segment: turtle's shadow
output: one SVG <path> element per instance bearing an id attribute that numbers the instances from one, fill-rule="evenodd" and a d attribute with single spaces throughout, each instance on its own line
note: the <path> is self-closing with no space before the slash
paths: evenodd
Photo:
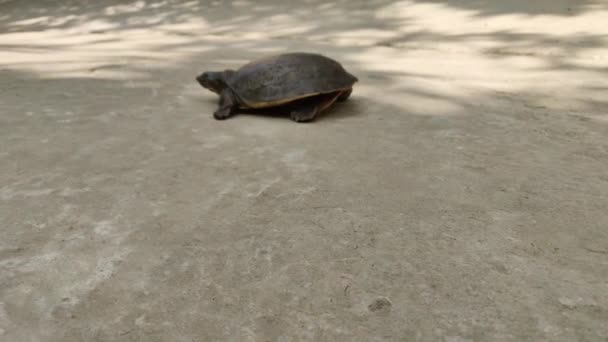
<path id="1" fill-rule="evenodd" d="M 326 120 L 331 121 L 345 119 L 360 114 L 360 104 L 361 98 L 355 98 L 350 98 L 343 102 L 335 103 L 329 108 L 320 113 L 312 122 L 322 121 Z M 273 119 L 290 119 L 290 113 L 293 108 L 292 104 L 274 107 L 259 109 L 239 109 L 231 116 L 236 117 L 243 115 L 256 116 Z M 218 100 L 213 100 L 209 99 L 207 102 L 214 105 L 213 110 L 214 112 L 219 104 Z"/>

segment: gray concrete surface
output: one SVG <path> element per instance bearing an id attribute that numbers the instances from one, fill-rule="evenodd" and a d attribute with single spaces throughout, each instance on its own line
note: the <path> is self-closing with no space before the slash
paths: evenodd
<path id="1" fill-rule="evenodd" d="M 608 337 L 608 34 L 608 7 L 604 1 L 455 1 L 277 1 L 44 1 L 0 0 L 0 342 L 62 341 L 606 341 Z M 233 67 L 266 54 L 293 50 L 321 52 L 337 59 L 361 79 L 350 100 L 311 124 L 295 124 L 287 119 L 244 115 L 219 123 L 210 116 L 218 99 L 195 84 L 193 77 L 203 70 Z"/>

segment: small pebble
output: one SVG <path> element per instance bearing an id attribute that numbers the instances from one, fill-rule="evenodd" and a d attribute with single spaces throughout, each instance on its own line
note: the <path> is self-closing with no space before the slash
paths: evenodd
<path id="1" fill-rule="evenodd" d="M 376 299 L 369 305 L 368 304 L 368 308 L 371 312 L 375 312 L 386 313 L 390 312 L 392 304 L 387 298 L 383 297 L 380 297 Z"/>

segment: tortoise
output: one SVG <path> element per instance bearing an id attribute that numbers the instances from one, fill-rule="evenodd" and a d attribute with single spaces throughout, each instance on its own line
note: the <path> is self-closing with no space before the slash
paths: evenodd
<path id="1" fill-rule="evenodd" d="M 348 99 L 352 92 L 353 85 L 358 81 L 357 77 L 347 72 L 339 62 L 319 54 L 299 52 L 294 52 L 265 57 L 248 63 L 236 70 L 228 70 L 213 72 L 204 72 L 195 78 L 201 86 L 219 95 L 219 106 L 213 115 L 215 119 L 220 120 L 226 119 L 239 110 L 252 110 L 278 108 L 289 112 L 290 118 L 297 122 L 305 122 L 312 121 L 321 112 L 327 109 L 336 102 L 342 102 Z"/>

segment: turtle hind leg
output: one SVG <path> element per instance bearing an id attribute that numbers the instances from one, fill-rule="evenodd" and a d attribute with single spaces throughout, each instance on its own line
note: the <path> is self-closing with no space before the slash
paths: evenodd
<path id="1" fill-rule="evenodd" d="M 317 115 L 331 106 L 338 98 L 342 94 L 340 91 L 335 93 L 325 94 L 304 99 L 293 106 L 292 110 L 290 115 L 291 119 L 297 122 L 308 122 L 314 120 Z"/>
<path id="2" fill-rule="evenodd" d="M 302 122 L 308 122 L 314 120 L 319 111 L 319 104 L 317 103 L 307 101 L 298 105 L 291 109 L 290 117 L 293 121 L 301 123 Z"/>
<path id="3" fill-rule="evenodd" d="M 338 97 L 336 101 L 339 102 L 343 102 L 347 100 L 350 96 L 352 92 L 352 88 L 350 88 L 350 89 L 342 91 Z"/>

